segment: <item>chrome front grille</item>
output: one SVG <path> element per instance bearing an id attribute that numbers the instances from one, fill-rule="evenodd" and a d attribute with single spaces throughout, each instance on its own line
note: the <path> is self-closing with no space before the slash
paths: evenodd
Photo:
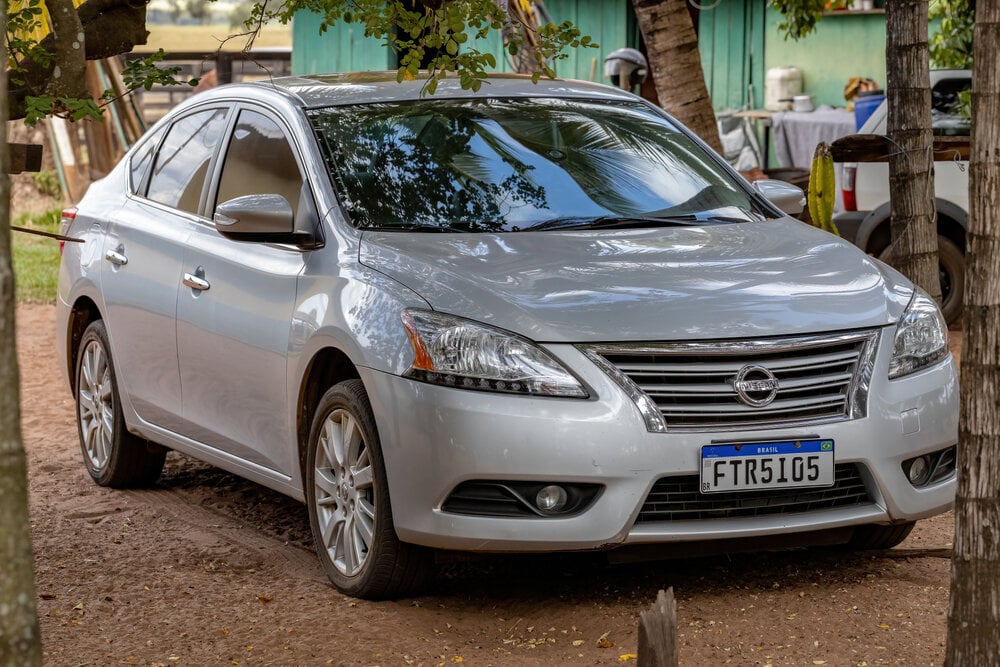
<path id="1" fill-rule="evenodd" d="M 602 368 L 632 397 L 645 417 L 649 431 L 686 430 L 725 430 L 813 424 L 864 416 L 878 332 L 866 331 L 836 335 L 742 341 L 584 346 L 583 351 Z M 751 391 L 738 391 L 736 386 L 749 387 Z M 737 378 L 752 378 L 742 385 Z"/>

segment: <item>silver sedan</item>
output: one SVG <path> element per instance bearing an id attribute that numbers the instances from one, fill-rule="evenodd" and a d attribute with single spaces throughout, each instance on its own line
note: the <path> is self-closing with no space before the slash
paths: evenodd
<path id="1" fill-rule="evenodd" d="M 775 182 L 747 183 L 681 125 L 637 97 L 600 85 L 496 75 L 476 94 L 447 81 L 429 98 L 416 83 L 396 84 L 393 72 L 280 79 L 260 84 L 225 86 L 191 98 L 150 129 L 117 167 L 64 216 L 63 231 L 85 241 L 66 245 L 60 272 L 58 346 L 74 394 L 85 466 L 99 485 L 130 486 L 154 483 L 168 449 L 181 451 L 306 502 L 320 560 L 334 585 L 346 593 L 371 599 L 411 594 L 430 581 L 435 550 L 490 552 L 605 550 L 616 555 L 659 553 L 693 544 L 729 550 L 837 542 L 882 549 L 903 541 L 916 520 L 946 511 L 954 499 L 958 388 L 940 309 L 901 275 L 841 240 L 786 216 L 801 207 L 802 192 Z"/>

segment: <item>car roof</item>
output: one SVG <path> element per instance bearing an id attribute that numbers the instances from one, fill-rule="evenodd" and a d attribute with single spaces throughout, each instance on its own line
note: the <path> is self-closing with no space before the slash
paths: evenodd
<path id="1" fill-rule="evenodd" d="M 198 96 L 203 101 L 213 97 L 256 96 L 268 90 L 293 100 L 297 105 L 307 109 L 342 105 L 379 103 L 418 100 L 430 97 L 424 91 L 426 72 L 412 81 L 396 82 L 397 71 L 384 71 L 282 77 L 248 83 L 233 84 L 220 86 Z M 616 100 L 634 100 L 639 99 L 627 91 L 601 84 L 575 80 L 541 78 L 537 84 L 532 83 L 530 75 L 491 73 L 478 92 L 462 89 L 457 76 L 448 76 L 440 82 L 432 99 L 539 98 L 578 98 Z"/>

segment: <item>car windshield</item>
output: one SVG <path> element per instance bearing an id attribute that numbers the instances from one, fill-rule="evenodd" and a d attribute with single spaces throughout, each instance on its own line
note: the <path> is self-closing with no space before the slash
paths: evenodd
<path id="1" fill-rule="evenodd" d="M 749 194 L 698 145 L 665 118 L 643 104 L 554 99 L 508 100 L 452 100 L 428 99 L 414 102 L 334 107 L 311 112 L 311 120 L 352 223 L 361 229 L 488 232 L 669 224 L 720 224 L 764 218 Z"/>
<path id="2" fill-rule="evenodd" d="M 932 129 L 934 134 L 968 136 L 971 132 L 971 120 L 970 116 L 968 92 L 971 86 L 971 77 L 965 77 L 946 78 L 936 83 L 931 89 L 932 109 Z"/>

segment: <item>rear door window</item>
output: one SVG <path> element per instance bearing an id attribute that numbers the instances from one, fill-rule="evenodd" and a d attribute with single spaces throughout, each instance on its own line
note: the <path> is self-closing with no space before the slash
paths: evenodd
<path id="1" fill-rule="evenodd" d="M 175 122 L 171 127 L 156 157 L 147 193 L 148 199 L 197 215 L 208 169 L 217 144 L 224 132 L 227 113 L 227 109 L 211 109 L 189 115 Z"/>
<path id="2" fill-rule="evenodd" d="M 146 175 L 160 140 L 165 130 L 161 128 L 147 137 L 143 137 L 143 142 L 138 149 L 134 152 L 129 165 L 129 175 L 130 179 L 129 190 L 134 194 L 144 195 Z"/>

